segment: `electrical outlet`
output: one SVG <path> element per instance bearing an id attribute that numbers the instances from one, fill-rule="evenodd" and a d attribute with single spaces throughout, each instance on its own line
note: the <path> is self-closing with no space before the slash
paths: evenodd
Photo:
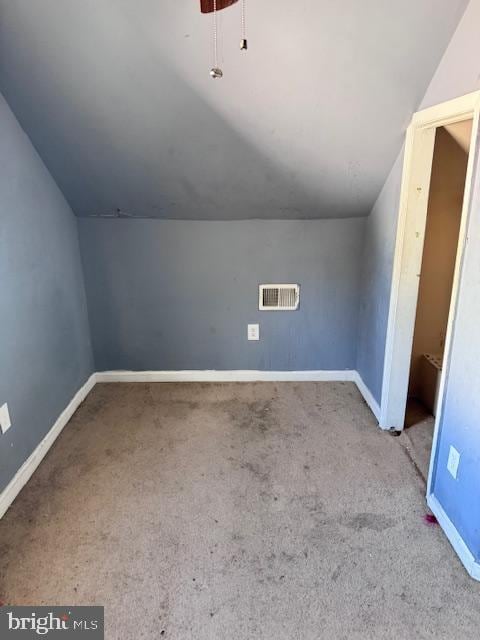
<path id="1" fill-rule="evenodd" d="M 10 428 L 11 424 L 11 422 L 7 402 L 0 407 L 0 426 L 2 433 L 4 433 Z"/>
<path id="2" fill-rule="evenodd" d="M 450 473 L 454 479 L 457 479 L 457 476 L 460 459 L 460 453 L 452 446 L 450 446 L 449 455 L 447 464 L 447 468 Z"/>
<path id="3" fill-rule="evenodd" d="M 259 341 L 259 324 L 249 324 L 248 327 L 248 340 L 251 341 Z"/>

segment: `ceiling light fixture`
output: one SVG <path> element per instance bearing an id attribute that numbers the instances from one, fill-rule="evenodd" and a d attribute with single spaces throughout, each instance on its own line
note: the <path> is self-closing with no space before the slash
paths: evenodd
<path id="1" fill-rule="evenodd" d="M 221 78 L 223 77 L 223 72 L 218 63 L 218 32 L 217 9 L 217 0 L 213 0 L 213 37 L 214 59 L 214 63 L 213 67 L 210 72 L 210 76 L 214 79 Z"/>
<path id="2" fill-rule="evenodd" d="M 238 2 L 239 0 L 200 0 L 201 8 L 202 13 L 213 13 L 213 66 L 210 71 L 210 76 L 214 79 L 223 78 L 223 71 L 219 65 L 218 56 L 218 11 L 222 10 Z M 240 48 L 243 52 L 248 50 L 248 42 L 246 34 L 246 0 L 241 0 L 241 35 Z"/>
<path id="3" fill-rule="evenodd" d="M 244 51 L 248 51 L 248 42 L 246 34 L 246 0 L 241 0 L 241 36 L 240 49 Z"/>

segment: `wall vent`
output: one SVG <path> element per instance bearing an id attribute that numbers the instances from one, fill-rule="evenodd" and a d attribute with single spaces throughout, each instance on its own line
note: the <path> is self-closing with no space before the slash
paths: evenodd
<path id="1" fill-rule="evenodd" d="M 290 310 L 291 311 L 298 309 L 299 303 L 299 298 L 300 286 L 296 284 L 264 284 L 259 286 L 259 310 L 284 311 Z"/>

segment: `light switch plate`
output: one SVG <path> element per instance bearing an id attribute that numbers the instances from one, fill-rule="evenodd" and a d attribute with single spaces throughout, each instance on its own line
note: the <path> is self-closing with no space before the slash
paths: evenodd
<path id="1" fill-rule="evenodd" d="M 2 433 L 5 433 L 11 426 L 11 422 L 7 402 L 0 407 L 0 426 Z"/>
<path id="2" fill-rule="evenodd" d="M 259 341 L 259 324 L 249 324 L 248 327 L 248 340 L 251 341 Z"/>
<path id="3" fill-rule="evenodd" d="M 460 459 L 460 453 L 452 446 L 450 446 L 449 455 L 447 464 L 447 468 L 450 473 L 454 479 L 457 479 L 457 476 Z"/>

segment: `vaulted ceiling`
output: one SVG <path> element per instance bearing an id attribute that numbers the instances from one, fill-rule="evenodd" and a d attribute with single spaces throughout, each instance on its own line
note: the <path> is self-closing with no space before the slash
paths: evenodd
<path id="1" fill-rule="evenodd" d="M 240 53 L 240 2 L 219 14 L 220 63 L 225 74 L 222 80 L 212 80 L 212 16 L 200 13 L 200 0 L 0 0 L 0 88 L 77 215 L 82 216 L 118 215 L 196 219 L 291 218 L 367 216 L 400 148 L 405 128 L 423 94 L 467 4 L 467 0 L 295 0 L 247 0 L 249 51 Z"/>

